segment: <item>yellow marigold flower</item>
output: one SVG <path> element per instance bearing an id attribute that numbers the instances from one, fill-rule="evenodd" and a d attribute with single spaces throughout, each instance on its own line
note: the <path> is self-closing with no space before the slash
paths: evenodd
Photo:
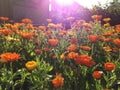
<path id="1" fill-rule="evenodd" d="M 33 61 L 28 61 L 25 65 L 25 67 L 29 70 L 33 70 L 38 66 L 37 62 Z"/>
<path id="2" fill-rule="evenodd" d="M 60 57 L 60 59 L 64 59 L 65 55 L 63 54 L 61 54 Z"/>
<path id="3" fill-rule="evenodd" d="M 4 38 L 8 41 L 17 41 L 15 42 L 21 41 L 19 39 L 8 36 Z"/>
<path id="4" fill-rule="evenodd" d="M 48 27 L 53 28 L 55 28 L 55 24 L 54 23 L 50 23 L 49 22 Z"/>

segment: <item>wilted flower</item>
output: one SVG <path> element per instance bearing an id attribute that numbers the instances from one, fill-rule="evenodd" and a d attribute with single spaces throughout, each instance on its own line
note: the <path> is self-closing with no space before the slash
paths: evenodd
<path id="1" fill-rule="evenodd" d="M 42 51 L 40 49 L 36 49 L 33 51 L 37 54 L 40 54 Z"/>
<path id="2" fill-rule="evenodd" d="M 56 60 L 57 58 L 56 54 L 55 56 L 54 54 L 52 57 L 53 60 Z"/>
<path id="3" fill-rule="evenodd" d="M 45 47 L 41 49 L 43 50 L 41 51 L 48 52 L 51 50 L 49 47 Z"/>
<path id="4" fill-rule="evenodd" d="M 71 38 L 71 43 L 74 44 L 78 42 L 78 39 L 76 38 Z"/>
<path id="5" fill-rule="evenodd" d="M 88 46 L 80 46 L 81 49 L 88 51 L 90 51 L 92 49 Z"/>

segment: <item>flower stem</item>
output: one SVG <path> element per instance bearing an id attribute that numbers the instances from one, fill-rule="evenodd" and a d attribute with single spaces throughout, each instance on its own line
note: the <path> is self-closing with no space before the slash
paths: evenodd
<path id="1" fill-rule="evenodd" d="M 119 48 L 118 56 L 117 63 L 120 59 L 120 50 Z"/>
<path id="2" fill-rule="evenodd" d="M 91 58 L 93 56 L 94 48 L 94 43 L 92 43 L 91 52 Z"/>
<path id="3" fill-rule="evenodd" d="M 14 90 L 14 86 L 13 77 L 13 63 L 11 61 L 10 63 L 11 75 L 12 88 L 12 90 Z"/>

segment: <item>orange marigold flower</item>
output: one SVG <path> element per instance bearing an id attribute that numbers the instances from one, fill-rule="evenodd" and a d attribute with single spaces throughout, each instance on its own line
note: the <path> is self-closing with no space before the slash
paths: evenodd
<path id="1" fill-rule="evenodd" d="M 29 32 L 30 33 L 24 32 L 26 33 L 22 33 L 20 34 L 22 38 L 26 39 L 30 39 L 33 38 L 33 33 Z"/>
<path id="2" fill-rule="evenodd" d="M 5 61 L 16 61 L 20 59 L 20 54 L 8 52 L 6 53 L 4 53 L 0 55 L 1 59 Z"/>
<path id="3" fill-rule="evenodd" d="M 20 21 L 23 23 L 32 23 L 32 20 L 27 18 L 25 18 Z"/>
<path id="4" fill-rule="evenodd" d="M 45 31 L 46 30 L 46 26 L 39 26 L 38 28 L 41 30 Z"/>
<path id="5" fill-rule="evenodd" d="M 110 23 L 106 23 L 102 26 L 105 28 L 109 27 L 110 25 Z"/>
<path id="6" fill-rule="evenodd" d="M 77 57 L 78 55 L 78 53 L 73 52 L 69 52 L 71 53 L 68 53 L 68 58 L 73 59 Z"/>
<path id="7" fill-rule="evenodd" d="M 92 66 L 96 63 L 92 60 L 91 61 L 91 57 L 87 55 L 80 55 L 74 59 L 77 64 L 79 64 L 91 67 Z"/>
<path id="8" fill-rule="evenodd" d="M 67 31 L 65 30 L 61 30 L 59 33 L 60 36 L 66 35 L 67 33 Z"/>
<path id="9" fill-rule="evenodd" d="M 99 37 L 98 35 L 89 35 L 88 38 L 90 41 L 91 42 L 93 43 L 97 41 Z"/>
<path id="10" fill-rule="evenodd" d="M 91 30 L 92 26 L 92 24 L 90 23 L 85 23 L 87 22 L 83 23 L 83 25 L 86 29 L 87 30 Z"/>
<path id="11" fill-rule="evenodd" d="M 9 20 L 10 23 L 13 23 L 15 21 L 13 20 Z"/>
<path id="12" fill-rule="evenodd" d="M 116 66 L 115 65 L 114 63 L 110 62 L 106 62 L 104 65 L 105 70 L 110 71 L 114 70 Z"/>
<path id="13" fill-rule="evenodd" d="M 104 33 L 101 35 L 106 36 L 112 36 L 112 33 Z"/>
<path id="14" fill-rule="evenodd" d="M 116 25 L 116 31 L 119 32 L 120 32 L 120 24 Z"/>
<path id="15" fill-rule="evenodd" d="M 116 38 L 118 39 L 114 39 L 113 41 L 115 45 L 120 46 L 120 39 Z"/>
<path id="16" fill-rule="evenodd" d="M 110 18 L 104 18 L 103 20 L 104 22 L 108 22 L 112 19 Z"/>
<path id="17" fill-rule="evenodd" d="M 17 25 L 13 25 L 12 27 L 11 25 L 11 29 L 16 32 L 18 31 L 18 26 Z"/>
<path id="18" fill-rule="evenodd" d="M 93 73 L 93 77 L 96 79 L 101 79 L 102 75 L 102 72 L 100 71 L 94 71 Z"/>
<path id="19" fill-rule="evenodd" d="M 102 15 L 94 15 L 93 14 L 92 19 L 99 20 L 102 18 Z"/>
<path id="20" fill-rule="evenodd" d="M 29 23 L 28 25 L 27 23 L 27 28 L 29 29 L 33 29 L 34 28 L 33 24 Z"/>
<path id="21" fill-rule="evenodd" d="M 55 88 L 62 87 L 64 84 L 64 79 L 61 74 L 62 73 L 56 73 L 56 77 L 52 80 L 52 83 Z"/>
<path id="22" fill-rule="evenodd" d="M 80 46 L 81 49 L 88 51 L 90 51 L 92 49 L 88 46 Z"/>
<path id="23" fill-rule="evenodd" d="M 71 51 L 75 51 L 77 48 L 78 47 L 74 44 L 72 44 L 66 48 L 66 50 Z"/>
<path id="24" fill-rule="evenodd" d="M 12 24 L 8 23 L 7 22 L 4 26 L 8 28 L 11 28 Z"/>
<path id="25" fill-rule="evenodd" d="M 107 52 L 111 52 L 113 50 L 109 47 L 111 46 L 106 46 L 108 47 L 103 47 L 103 49 Z"/>
<path id="26" fill-rule="evenodd" d="M 0 20 L 5 21 L 6 21 L 10 18 L 6 17 L 0 17 Z"/>
<path id="27" fill-rule="evenodd" d="M 49 39 L 48 41 L 51 46 L 56 46 L 59 42 L 59 40 L 57 39 Z"/>
<path id="28" fill-rule="evenodd" d="M 8 29 L 2 29 L 4 30 L 0 30 L 0 34 L 2 34 L 6 36 L 10 34 L 12 32 Z"/>
<path id="29" fill-rule="evenodd" d="M 103 38 L 99 39 L 103 42 L 107 42 L 105 43 L 110 42 L 114 39 L 110 38 Z"/>
<path id="30" fill-rule="evenodd" d="M 62 24 L 60 23 L 58 24 L 56 24 L 55 27 L 59 29 L 63 28 Z"/>
<path id="31" fill-rule="evenodd" d="M 38 66 L 37 62 L 33 61 L 28 61 L 25 65 L 28 70 L 33 70 Z"/>

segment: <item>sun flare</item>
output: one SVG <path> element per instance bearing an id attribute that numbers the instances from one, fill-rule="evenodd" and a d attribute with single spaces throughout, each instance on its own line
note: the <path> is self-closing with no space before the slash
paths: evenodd
<path id="1" fill-rule="evenodd" d="M 81 0 L 83 1 L 79 0 L 75 0 L 76 2 L 83 6 L 88 8 L 92 8 L 92 6 L 97 5 L 100 3 L 102 6 L 106 4 L 107 3 L 114 1 L 112 0 Z"/>
<path id="2" fill-rule="evenodd" d="M 100 3 L 102 6 L 106 4 L 107 3 L 114 1 L 112 0 L 54 0 L 60 5 L 70 5 L 74 2 L 76 2 L 83 6 L 88 8 L 92 8 L 92 6 L 97 5 Z"/>

